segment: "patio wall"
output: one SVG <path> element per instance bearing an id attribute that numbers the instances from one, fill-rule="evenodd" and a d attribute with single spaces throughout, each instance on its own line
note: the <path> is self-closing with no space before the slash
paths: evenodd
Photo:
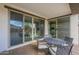
<path id="1" fill-rule="evenodd" d="M 7 49 L 8 47 L 8 38 L 9 40 L 8 33 L 8 10 L 6 8 L 5 9 L 1 3 L 0 5 L 0 51 L 3 51 Z"/>
<path id="2" fill-rule="evenodd" d="M 77 45 L 79 44 L 78 31 L 78 25 L 79 15 L 77 14 L 73 15 L 71 15 L 70 20 L 70 36 L 74 39 L 73 42 L 76 46 Z"/>

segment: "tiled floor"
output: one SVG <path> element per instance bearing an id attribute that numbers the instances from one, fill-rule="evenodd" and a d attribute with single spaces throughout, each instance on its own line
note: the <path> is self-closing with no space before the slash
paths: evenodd
<path id="1" fill-rule="evenodd" d="M 12 50 L 8 52 L 2 53 L 3 56 L 3 54 L 12 55 L 48 55 L 48 50 L 47 49 L 43 50 L 39 50 L 37 47 L 37 44 L 35 43 L 32 44 L 23 46 L 24 47 L 17 48 Z M 77 45 L 73 47 L 72 51 L 72 55 L 79 55 L 79 45 L 78 47 Z"/>
<path id="2" fill-rule="evenodd" d="M 22 46 L 24 47 L 17 48 L 5 53 L 1 53 L 3 54 L 12 55 L 47 55 L 48 54 L 47 49 L 43 50 L 39 50 L 37 47 L 37 45 L 33 43 L 33 44 Z"/>
<path id="3" fill-rule="evenodd" d="M 79 45 L 75 45 L 74 47 L 73 45 L 72 54 L 73 55 L 79 55 Z"/>

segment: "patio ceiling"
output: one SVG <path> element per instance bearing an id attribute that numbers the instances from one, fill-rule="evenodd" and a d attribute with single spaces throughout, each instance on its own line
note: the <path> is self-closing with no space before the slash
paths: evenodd
<path id="1" fill-rule="evenodd" d="M 39 16 L 43 17 L 47 19 L 60 16 L 70 14 L 71 12 L 69 5 L 70 4 L 64 3 L 13 3 L 15 4 L 10 4 L 21 8 L 22 8 L 28 11 L 33 14 L 35 14 Z"/>

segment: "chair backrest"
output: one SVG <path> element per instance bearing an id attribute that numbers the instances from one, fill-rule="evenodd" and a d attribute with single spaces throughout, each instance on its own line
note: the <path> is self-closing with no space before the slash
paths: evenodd
<path id="1" fill-rule="evenodd" d="M 73 38 L 67 37 L 64 38 L 64 40 L 68 43 L 66 44 L 70 44 L 68 45 L 72 44 L 73 40 Z"/>
<path id="2" fill-rule="evenodd" d="M 73 39 L 68 37 L 65 37 L 64 41 L 65 40 L 67 42 L 68 46 L 57 46 L 56 56 L 57 55 L 69 55 L 72 49 L 73 45 L 72 43 Z"/>
<path id="3" fill-rule="evenodd" d="M 69 46 L 58 46 L 57 48 L 56 55 L 69 55 L 72 49 L 73 45 Z"/>

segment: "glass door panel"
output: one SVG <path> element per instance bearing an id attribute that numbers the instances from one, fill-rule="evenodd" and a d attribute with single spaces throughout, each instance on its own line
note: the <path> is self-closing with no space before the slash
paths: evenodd
<path id="1" fill-rule="evenodd" d="M 44 20 L 39 18 L 34 18 L 33 25 L 33 33 L 34 39 L 36 39 L 44 37 Z"/>
<path id="2" fill-rule="evenodd" d="M 32 17 L 26 16 L 25 15 L 24 24 L 24 36 L 25 42 L 33 40 L 32 39 Z"/>
<path id="3" fill-rule="evenodd" d="M 58 38 L 63 38 L 67 36 L 68 38 L 70 35 L 70 17 L 68 16 L 62 18 L 58 18 L 57 28 L 57 32 Z"/>
<path id="4" fill-rule="evenodd" d="M 40 18 L 33 18 L 33 21 L 31 16 L 24 16 L 24 15 L 14 11 L 10 11 L 10 46 L 12 46 L 24 43 L 25 42 L 32 41 L 32 39 L 36 39 L 44 37 L 44 20 Z"/>
<path id="5" fill-rule="evenodd" d="M 12 11 L 10 11 L 10 46 L 15 46 L 13 45 L 21 44 L 23 41 L 23 15 L 17 13 Z"/>
<path id="6" fill-rule="evenodd" d="M 49 21 L 49 23 L 50 31 L 49 31 L 51 36 L 54 38 L 56 38 L 56 20 L 54 21 Z"/>

